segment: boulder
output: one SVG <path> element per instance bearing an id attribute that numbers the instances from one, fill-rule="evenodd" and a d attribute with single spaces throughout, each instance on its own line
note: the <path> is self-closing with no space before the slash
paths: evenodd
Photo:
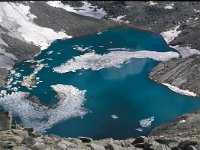
<path id="1" fill-rule="evenodd" d="M 12 121 L 12 116 L 11 112 L 1 112 L 0 115 L 0 131 L 9 130 L 11 129 Z"/>
<path id="2" fill-rule="evenodd" d="M 83 143 L 87 143 L 92 142 L 92 139 L 87 137 L 78 137 L 78 139 L 80 139 Z"/>

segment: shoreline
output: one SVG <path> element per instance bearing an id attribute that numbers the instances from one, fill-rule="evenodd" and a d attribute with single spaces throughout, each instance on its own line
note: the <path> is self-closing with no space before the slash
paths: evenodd
<path id="1" fill-rule="evenodd" d="M 162 36 L 161 34 L 162 32 L 160 33 L 156 31 L 154 32 L 151 31 L 154 29 L 149 29 L 149 30 L 143 27 L 139 28 L 136 28 L 139 26 L 136 26 L 133 24 L 117 23 L 113 21 L 108 21 L 110 22 L 108 26 L 106 24 L 105 26 L 107 27 L 102 27 L 103 29 L 97 31 L 99 32 L 103 30 L 103 31 L 114 27 L 114 28 L 121 27 L 125 27 L 132 28 L 136 30 L 141 30 L 146 32 L 150 32 L 154 34 L 158 34 L 158 35 Z M 178 127 L 180 120 L 177 122 L 175 119 L 174 123 L 170 123 L 164 124 L 165 127 L 162 128 L 163 124 L 155 128 L 160 129 L 156 132 L 154 129 L 154 134 L 157 135 L 163 133 L 163 135 L 167 135 L 167 133 L 165 133 L 173 127 L 170 126 L 174 126 L 171 124 L 178 124 L 176 125 L 178 126 L 173 128 L 174 136 L 176 137 L 179 133 L 179 131 L 177 132 L 174 131 L 178 128 Z M 180 53 L 180 51 L 176 49 L 177 46 L 181 48 L 186 48 L 181 45 L 180 46 L 178 45 L 173 46 L 170 44 L 175 38 L 175 41 L 178 35 L 176 36 L 175 36 L 173 40 L 168 42 L 167 44 L 176 50 Z M 95 30 L 94 33 L 90 33 L 83 35 L 82 36 L 80 32 L 80 36 L 73 36 L 73 38 L 75 38 L 87 36 L 92 34 L 96 34 L 97 33 Z M 36 52 L 33 56 L 27 56 L 32 58 L 40 54 L 42 52 L 40 51 Z M 150 77 L 148 77 L 152 80 L 153 80 L 159 84 L 161 84 L 164 82 L 160 82 Z M 24 60 L 21 62 L 17 62 L 14 66 L 13 68 L 21 64 Z M 191 116 L 196 115 L 198 116 L 198 113 L 200 114 L 200 112 L 197 113 L 197 114 L 194 112 L 190 113 Z M 187 126 L 188 124 L 187 130 L 190 130 L 189 121 L 187 125 L 187 122 L 186 123 Z M 134 146 L 134 144 L 130 144 L 136 139 L 132 139 L 130 143 L 128 144 Z M 101 19 L 102 22 L 106 21 L 106 19 L 104 20 Z M 193 49 L 194 48 L 190 48 L 190 45 L 187 50 L 189 49 Z M 193 123 L 192 121 L 192 124 L 197 124 L 198 122 Z M 179 117 L 185 116 L 185 114 L 184 114 Z M 122 145 L 124 145 L 121 143 L 117 146 Z M 74 16 L 79 16 L 81 19 L 81 16 L 77 15 Z M 188 89 L 189 91 L 194 93 L 195 92 L 191 91 Z M 83 17 L 84 19 L 89 17 Z M 173 29 L 174 27 L 173 28 L 168 30 L 169 31 Z M 180 58 L 181 61 L 184 58 Z M 180 35 L 181 33 L 183 31 L 180 31 Z M 170 85 L 172 84 L 168 83 L 166 83 Z M 52 43 L 56 41 L 56 40 L 52 42 Z M 184 85 L 184 87 L 188 87 L 186 86 Z M 189 56 L 187 55 L 186 55 L 187 57 Z M 161 132 L 159 132 L 159 131 L 163 131 Z M 152 135 L 152 133 L 149 134 Z M 90 142 L 89 142 L 90 144 L 92 143 Z M 94 20 L 96 19 L 91 19 Z M 163 38 L 165 39 L 164 36 Z M 26 59 L 29 60 L 31 59 Z M 165 63 L 167 62 L 162 62 Z M 181 132 L 182 132 L 182 130 L 180 131 Z M 101 139 L 104 140 L 106 139 Z M 165 32 L 167 32 L 166 30 Z M 62 40 L 61 38 L 60 40 Z M 29 42 L 28 44 L 30 44 Z M 188 59 L 190 59 L 189 57 Z M 181 87 L 180 89 L 182 89 Z M 187 90 L 186 88 L 185 90 Z M 197 119 L 196 121 L 198 121 Z M 183 138 L 182 136 L 181 138 Z M 144 141 L 143 143 L 145 143 Z M 1 147 L 1 143 L 0 145 Z M 104 145 L 103 147 L 105 147 Z M 166 41 L 167 43 L 167 40 Z M 173 67 L 172 68 L 173 70 Z M 184 125 L 184 122 L 183 123 Z M 144 147 L 144 144 L 143 145 Z"/>

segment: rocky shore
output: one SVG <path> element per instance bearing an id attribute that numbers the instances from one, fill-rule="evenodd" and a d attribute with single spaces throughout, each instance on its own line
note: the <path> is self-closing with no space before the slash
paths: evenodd
<path id="1" fill-rule="evenodd" d="M 110 138 L 99 140 L 94 140 L 90 138 L 86 137 L 68 138 L 62 138 L 58 136 L 54 135 L 41 135 L 34 132 L 32 128 L 23 128 L 18 125 L 14 124 L 11 125 L 11 121 L 12 117 L 10 112 L 6 112 L 4 113 L 0 113 L 0 147 L 1 150 L 7 149 L 18 150 L 76 150 L 144 150 L 172 150 L 170 149 L 176 150 L 183 149 L 192 150 L 196 150 L 200 149 L 200 141 L 198 136 L 192 137 L 180 137 L 176 135 L 172 137 L 163 136 L 162 132 L 159 132 L 159 137 L 155 132 L 150 133 L 154 136 L 141 136 L 137 138 L 131 138 L 123 140 L 117 140 Z M 1 121 L 4 118 L 4 122 Z"/>
<path id="2" fill-rule="evenodd" d="M 198 55 L 193 55 L 189 57 L 181 59 L 174 59 L 164 62 L 163 62 L 158 65 L 149 73 L 149 77 L 157 82 L 162 83 L 167 83 L 175 87 L 179 87 L 180 89 L 187 90 L 197 94 L 194 96 L 200 96 L 200 90 L 199 92 L 200 86 L 200 81 L 199 77 L 200 69 L 199 71 L 200 61 L 200 56 Z"/>

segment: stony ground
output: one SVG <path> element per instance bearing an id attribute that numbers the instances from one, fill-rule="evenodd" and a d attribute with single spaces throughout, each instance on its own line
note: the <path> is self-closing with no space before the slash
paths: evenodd
<path id="1" fill-rule="evenodd" d="M 11 130 L 4 131 L 0 131 L 0 149 L 2 150 L 6 149 L 19 150 L 144 150 L 165 150 L 178 149 L 176 150 L 182 149 L 195 150 L 200 149 L 200 142 L 198 138 L 182 138 L 178 137 L 168 138 L 160 136 L 156 136 L 146 137 L 142 136 L 135 139 L 129 138 L 131 139 L 121 140 L 106 139 L 100 140 L 93 140 L 89 138 L 85 137 L 73 138 L 61 138 L 57 136 L 53 135 L 42 136 L 39 134 L 35 133 L 29 128 L 24 129 L 18 126 L 18 127 L 14 126 Z"/>

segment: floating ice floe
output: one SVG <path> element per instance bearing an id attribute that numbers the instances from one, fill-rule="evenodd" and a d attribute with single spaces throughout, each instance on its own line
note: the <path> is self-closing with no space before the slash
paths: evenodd
<path id="1" fill-rule="evenodd" d="M 32 88 L 36 86 L 34 85 L 41 83 L 39 82 L 38 81 L 36 77 L 36 75 L 41 69 L 42 71 L 42 68 L 46 65 L 42 64 L 37 64 L 36 67 L 31 75 L 27 76 L 24 76 L 22 81 L 21 84 L 23 86 L 27 87 L 28 88 Z"/>
<path id="2" fill-rule="evenodd" d="M 108 68 L 115 67 L 120 68 L 122 64 L 126 63 L 131 60 L 129 59 L 136 58 L 149 58 L 153 59 L 157 61 L 165 61 L 172 58 L 176 58 L 180 56 L 179 55 L 177 52 L 166 52 L 146 51 L 137 51 L 133 52 L 127 51 L 111 51 L 110 53 L 101 55 L 97 54 L 96 54 L 93 52 L 89 53 L 85 53 L 84 55 L 77 56 L 72 59 L 71 59 L 65 63 L 61 64 L 62 65 L 54 68 L 53 69 L 54 71 L 59 73 L 63 73 L 70 72 L 70 71 L 74 72 L 78 70 L 83 69 L 88 70 L 86 69 L 99 70 L 104 68 Z"/>
<path id="3" fill-rule="evenodd" d="M 53 51 L 48 51 L 47 54 L 49 55 L 53 53 Z"/>
<path id="4" fill-rule="evenodd" d="M 144 131 L 143 130 L 142 128 L 137 128 L 136 130 L 140 132 Z"/>
<path id="5" fill-rule="evenodd" d="M 194 96 L 197 96 L 197 94 L 192 92 L 188 90 L 184 90 L 179 88 L 175 86 L 173 86 L 167 83 L 161 83 L 166 86 L 171 90 L 182 95 L 192 96 L 196 97 Z"/>
<path id="6" fill-rule="evenodd" d="M 72 12 L 80 15 L 93 17 L 96 18 L 100 19 L 104 17 L 104 16 L 108 14 L 102 9 L 104 8 L 97 8 L 97 6 L 94 6 L 89 3 L 90 2 L 83 1 L 83 6 L 79 7 L 71 7 L 70 5 L 61 3 L 61 1 L 48 1 L 47 4 L 53 7 L 61 8 L 69 12 Z"/>
<path id="7" fill-rule="evenodd" d="M 73 49 L 83 52 L 87 50 L 93 51 L 92 50 L 91 48 L 94 46 L 82 47 L 84 46 L 75 45 L 73 48 Z"/>
<path id="8" fill-rule="evenodd" d="M 152 117 L 145 119 L 140 120 L 140 124 L 142 128 L 145 128 L 151 126 L 151 125 L 155 118 L 153 115 Z"/>
<path id="9" fill-rule="evenodd" d="M 106 50 L 113 51 L 128 51 L 130 49 L 126 48 L 109 48 Z"/>
<path id="10" fill-rule="evenodd" d="M 81 91 L 73 86 L 63 85 L 57 84 L 59 85 L 53 85 L 52 87 L 57 93 L 59 95 L 62 95 L 62 98 L 59 96 L 60 98 L 59 102 L 57 104 L 54 108 L 48 108 L 44 106 L 40 106 L 34 103 L 27 99 L 28 94 L 30 93 L 18 92 L 14 92 L 10 94 L 6 94 L 6 91 L 1 91 L 0 104 L 6 111 L 12 111 L 14 115 L 18 116 L 22 122 L 22 125 L 26 127 L 32 127 L 37 132 L 45 132 L 45 130 L 50 128 L 55 124 L 56 124 L 64 120 L 71 118 L 71 117 L 82 116 L 86 114 L 86 111 L 82 106 L 85 100 L 85 91 Z"/>
<path id="11" fill-rule="evenodd" d="M 110 116 L 114 119 L 118 119 L 119 117 L 116 115 L 112 115 Z"/>
<path id="12" fill-rule="evenodd" d="M 24 5 L 20 3 L 15 2 L 2 2 L 0 6 L 0 22 L 1 26 L 2 26 L 9 31 L 8 34 L 12 37 L 16 38 L 20 40 L 25 41 L 32 43 L 37 46 L 41 47 L 41 49 L 46 49 L 51 43 L 52 42 L 57 39 L 71 38 L 71 36 L 67 35 L 64 31 L 56 32 L 53 29 L 39 26 L 38 25 L 34 23 L 33 19 L 38 17 L 30 13 L 30 8 L 28 5 Z"/>

